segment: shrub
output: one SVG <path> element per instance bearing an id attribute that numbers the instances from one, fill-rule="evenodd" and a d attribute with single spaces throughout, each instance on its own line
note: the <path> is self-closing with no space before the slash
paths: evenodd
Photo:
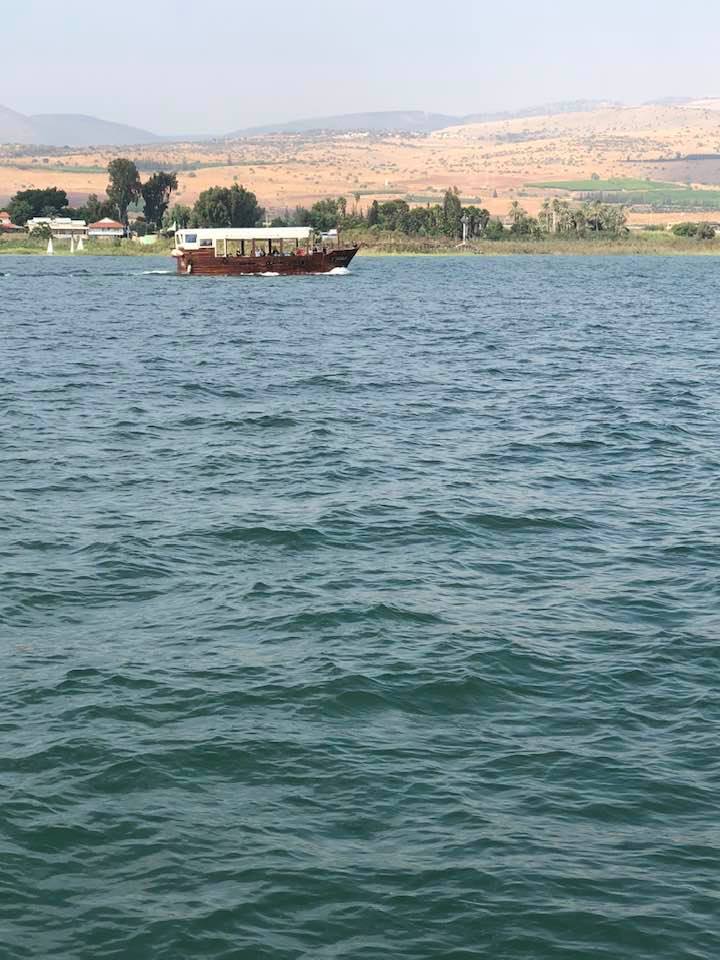
<path id="1" fill-rule="evenodd" d="M 714 239 L 716 234 L 714 227 L 706 222 L 702 221 L 700 222 L 684 222 L 676 224 L 672 227 L 672 233 L 677 236 L 686 237 L 692 237 L 701 240 Z"/>

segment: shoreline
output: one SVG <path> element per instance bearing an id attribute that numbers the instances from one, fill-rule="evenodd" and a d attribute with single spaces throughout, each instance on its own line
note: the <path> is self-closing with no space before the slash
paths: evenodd
<path id="1" fill-rule="evenodd" d="M 591 238 L 561 239 L 557 238 L 482 240 L 471 241 L 464 247 L 458 244 L 445 244 L 433 238 L 400 236 L 389 234 L 379 237 L 345 234 L 348 241 L 361 243 L 358 257 L 403 257 L 413 256 L 436 257 L 511 256 L 720 256 L 720 238 L 700 241 L 690 238 L 649 231 L 624 238 Z M 132 257 L 170 257 L 173 242 L 162 242 L 152 245 L 141 245 L 134 242 L 126 242 L 118 245 L 99 242 L 81 252 L 72 253 L 63 245 L 58 245 L 53 255 L 58 257 L 111 256 Z M 46 245 L 29 242 L 21 243 L 0 239 L 0 256 L 47 256 Z"/>
<path id="2" fill-rule="evenodd" d="M 353 237 L 363 244 L 358 256 L 406 256 L 410 255 L 433 256 L 650 256 L 720 256 L 720 239 L 698 241 L 691 238 L 649 232 L 624 238 L 588 238 L 568 239 L 546 238 L 535 240 L 527 239 L 478 240 L 469 242 L 465 247 L 456 244 L 448 245 L 430 242 L 424 238 L 408 239 L 404 242 L 397 238 L 384 238 L 379 242 Z"/>

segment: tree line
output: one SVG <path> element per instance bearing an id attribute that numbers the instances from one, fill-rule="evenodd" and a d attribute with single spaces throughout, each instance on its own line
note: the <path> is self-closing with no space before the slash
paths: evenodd
<path id="1" fill-rule="evenodd" d="M 365 211 L 360 210 L 357 193 L 353 209 L 349 210 L 346 197 L 321 200 L 309 208 L 298 207 L 294 212 L 275 219 L 272 225 L 309 225 L 318 230 L 326 230 L 336 226 L 346 229 L 399 232 L 408 236 L 423 236 L 455 240 L 479 238 L 494 240 L 513 237 L 538 238 L 550 234 L 584 237 L 601 232 L 606 235 L 619 236 L 627 231 L 625 208 L 596 202 L 573 207 L 565 201 L 545 201 L 538 217 L 532 217 L 516 200 L 511 204 L 506 221 L 492 216 L 486 208 L 462 204 L 457 187 L 446 190 L 442 203 L 411 206 L 406 200 L 373 201 Z"/>
<path id="2" fill-rule="evenodd" d="M 505 223 L 478 205 L 464 205 L 455 186 L 447 190 L 441 203 L 411 206 L 406 200 L 372 201 L 365 211 L 360 206 L 360 194 L 355 194 L 352 209 L 345 197 L 321 199 L 308 208 L 300 206 L 271 220 L 273 226 L 310 226 L 321 232 L 334 228 L 394 232 L 412 236 L 421 236 L 459 240 L 463 238 L 541 237 L 545 235 L 585 236 L 601 233 L 617 236 L 627 231 L 624 207 L 595 201 L 574 206 L 563 200 L 545 200 L 537 217 L 530 216 L 516 200 L 512 203 Z M 130 206 L 143 204 L 145 228 L 152 231 L 192 227 L 250 227 L 260 225 L 266 219 L 255 193 L 236 183 L 230 187 L 214 186 L 202 191 L 193 207 L 179 203 L 170 209 L 170 200 L 178 185 L 176 172 L 157 171 L 142 182 L 136 163 L 126 158 L 116 158 L 108 164 L 108 185 L 103 199 L 92 193 L 82 207 L 70 208 L 66 191 L 56 188 L 21 190 L 10 201 L 8 211 L 14 224 L 24 225 L 33 217 L 66 216 L 94 222 L 107 216 L 127 224 Z"/>

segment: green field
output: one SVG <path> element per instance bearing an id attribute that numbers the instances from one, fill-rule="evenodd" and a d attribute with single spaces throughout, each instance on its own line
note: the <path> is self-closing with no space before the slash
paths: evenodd
<path id="1" fill-rule="evenodd" d="M 687 211 L 720 211 L 720 190 L 712 189 L 693 189 L 685 185 L 671 182 L 652 181 L 616 178 L 604 180 L 549 181 L 526 184 L 529 188 L 560 190 L 593 194 L 590 198 L 612 203 L 620 203 L 628 205 L 638 204 L 647 205 L 660 212 Z"/>
<path id="2" fill-rule="evenodd" d="M 68 165 L 52 163 L 15 163 L 11 161 L 5 160 L 0 165 L 17 169 L 35 172 L 39 171 L 66 174 L 87 174 L 102 173 L 106 172 L 107 168 L 102 166 L 86 165 Z"/>
<path id="3" fill-rule="evenodd" d="M 141 173 L 152 173 L 164 169 L 174 172 L 191 172 L 208 169 L 228 167 L 264 167 L 277 165 L 276 161 L 260 160 L 223 160 L 221 161 L 195 161 L 178 164 L 164 164 L 157 162 L 148 162 L 138 161 L 136 165 Z M 54 163 L 29 163 L 25 162 L 17 163 L 7 159 L 0 162 L 0 168 L 7 167 L 17 170 L 36 172 L 41 171 L 56 174 L 102 174 L 107 173 L 107 167 L 98 165 L 75 165 Z"/>
<path id="4" fill-rule="evenodd" d="M 604 180 L 585 179 L 583 180 L 551 181 L 526 184 L 528 187 L 544 189 L 559 189 L 576 192 L 616 192 L 620 191 L 631 192 L 638 192 L 678 190 L 687 190 L 684 185 L 671 182 L 654 181 L 634 178 L 615 178 Z"/>

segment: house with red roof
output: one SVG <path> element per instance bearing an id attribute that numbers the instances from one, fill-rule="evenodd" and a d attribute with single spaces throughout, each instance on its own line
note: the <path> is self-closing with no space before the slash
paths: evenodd
<path id="1" fill-rule="evenodd" d="M 125 229 L 121 223 L 107 217 L 88 225 L 87 230 L 87 234 L 89 238 L 102 239 L 122 238 L 125 234 Z"/>
<path id="2" fill-rule="evenodd" d="M 22 232 L 23 228 L 12 223 L 9 213 L 6 211 L 0 211 L 0 232 Z"/>

